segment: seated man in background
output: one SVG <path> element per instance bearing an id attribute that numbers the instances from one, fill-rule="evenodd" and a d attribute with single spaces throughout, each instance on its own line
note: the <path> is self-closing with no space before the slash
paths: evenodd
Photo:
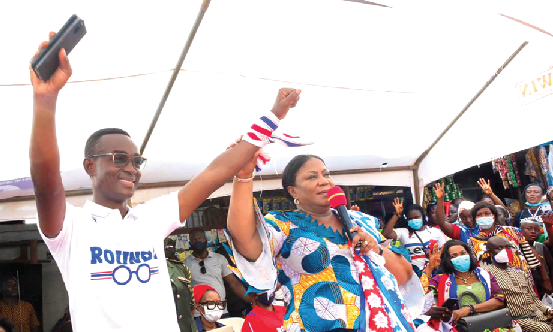
<path id="1" fill-rule="evenodd" d="M 19 295 L 19 283 L 16 277 L 7 277 L 2 280 L 0 285 L 1 287 L 2 300 L 0 302 L 0 318 L 4 318 L 13 325 L 17 332 L 35 332 L 40 331 L 39 327 L 40 325 L 33 307 L 29 302 L 20 300 Z"/>
<path id="2" fill-rule="evenodd" d="M 518 269 L 510 267 L 509 263 L 513 256 L 511 243 L 504 238 L 497 236 L 493 236 L 488 240 L 486 249 L 490 256 L 487 262 L 482 263 L 484 269 L 493 274 L 496 280 L 503 292 L 508 307 L 513 319 L 517 321 L 524 331 L 541 332 L 552 331 L 553 327 L 551 320 L 553 317 L 553 309 L 546 306 L 538 299 L 533 289 L 533 285 L 524 272 Z"/>
<path id="3" fill-rule="evenodd" d="M 224 256 L 207 249 L 207 238 L 204 232 L 200 229 L 193 229 L 190 234 L 190 245 L 193 251 L 191 255 L 186 258 L 184 264 L 190 269 L 192 277 L 192 286 L 203 285 L 208 285 L 214 288 L 220 296 L 222 301 L 226 301 L 225 283 L 227 283 L 230 287 L 240 298 L 244 299 L 249 303 L 253 302 L 253 298 L 251 295 L 245 296 L 246 289 L 238 279 L 232 273 L 228 266 L 228 261 Z M 228 317 L 228 312 L 225 306 L 223 314 L 223 318 Z M 200 315 L 196 312 L 195 316 Z"/>

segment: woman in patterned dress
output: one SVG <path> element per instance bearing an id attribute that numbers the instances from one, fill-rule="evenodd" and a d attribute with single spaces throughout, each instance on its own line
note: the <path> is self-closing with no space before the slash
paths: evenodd
<path id="1" fill-rule="evenodd" d="M 255 160 L 236 175 L 228 217 L 228 229 L 232 239 L 233 253 L 237 266 L 245 281 L 258 293 L 273 291 L 277 280 L 281 283 L 288 309 L 283 322 L 286 331 L 320 332 L 325 331 L 413 331 L 412 321 L 399 291 L 398 285 L 408 286 L 414 280 L 422 290 L 409 262 L 401 256 L 380 245 L 384 238 L 377 232 L 378 219 L 360 212 L 348 211 L 358 233 L 352 244 L 361 242 L 360 255 L 353 253 L 342 223 L 334 210 L 329 207 L 326 191 L 335 185 L 322 159 L 316 156 L 301 155 L 293 158 L 284 170 L 282 181 L 286 196 L 295 202 L 297 210 L 292 212 L 272 211 L 264 218 L 254 202 L 252 180 Z"/>

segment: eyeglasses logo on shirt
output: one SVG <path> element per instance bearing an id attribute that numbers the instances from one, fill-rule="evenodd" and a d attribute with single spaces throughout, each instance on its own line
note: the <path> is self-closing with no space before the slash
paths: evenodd
<path id="1" fill-rule="evenodd" d="M 149 283 L 151 276 L 159 273 L 158 266 L 152 267 L 145 262 L 158 259 L 155 250 L 149 251 L 138 251 L 132 252 L 117 250 L 103 249 L 99 247 L 90 247 L 91 255 L 91 264 L 119 264 L 112 270 L 108 271 L 92 272 L 90 275 L 91 280 L 112 280 L 118 285 L 127 285 L 133 278 L 133 274 L 140 283 Z M 132 267 L 137 264 L 136 270 Z"/>

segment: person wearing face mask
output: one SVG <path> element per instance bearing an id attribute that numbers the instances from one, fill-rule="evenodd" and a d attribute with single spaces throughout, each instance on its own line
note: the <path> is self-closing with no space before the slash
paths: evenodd
<path id="1" fill-rule="evenodd" d="M 283 332 L 284 328 L 283 326 L 286 309 L 284 302 L 284 296 L 280 287 L 275 293 L 268 292 L 257 295 L 254 304 L 254 309 L 247 314 L 241 330 L 244 332 Z"/>
<path id="2" fill-rule="evenodd" d="M 440 248 L 446 241 L 444 234 L 440 229 L 428 226 L 425 221 L 424 209 L 420 206 L 415 204 L 409 207 L 405 214 L 408 221 L 408 228 L 398 228 L 394 229 L 396 223 L 403 215 L 403 202 L 397 197 L 393 202 L 395 210 L 395 214 L 386 225 L 381 234 L 388 239 L 398 240 L 410 253 L 411 257 L 411 262 L 420 272 L 424 271 L 428 263 L 429 247 L 431 241 L 435 241 Z"/>
<path id="3" fill-rule="evenodd" d="M 440 319 L 448 321 L 449 316 L 453 318 L 452 322 L 454 327 L 459 319 L 475 314 L 493 311 L 504 307 L 505 303 L 504 295 L 492 274 L 478 267 L 476 258 L 467 244 L 457 240 L 450 240 L 443 246 L 440 262 L 440 266 L 443 273 L 432 278 L 429 282 L 429 291 L 433 291 L 437 305 L 431 308 L 426 314 L 434 319 Z M 450 298 L 458 299 L 458 303 L 456 308 L 451 312 L 442 305 Z M 500 329 L 503 331 L 509 331 L 509 329 Z M 497 329 L 492 331 L 501 331 Z"/>
<path id="4" fill-rule="evenodd" d="M 223 323 L 218 323 L 218 320 L 222 318 L 223 313 L 226 309 L 226 301 L 222 301 L 220 296 L 214 288 L 208 285 L 203 285 L 202 284 L 194 286 L 194 296 L 196 305 L 196 309 L 199 314 L 199 316 L 195 318 L 195 321 L 198 332 L 210 331 L 219 328 L 224 327 Z"/>
<path id="5" fill-rule="evenodd" d="M 545 211 L 542 207 L 542 198 L 544 194 L 544 191 L 541 185 L 537 183 L 531 183 L 524 188 L 525 199 L 525 205 L 526 209 L 523 210 L 516 215 L 514 221 L 513 226 L 520 227 L 522 220 L 528 218 L 541 220 L 541 216 L 543 215 Z"/>
<path id="6" fill-rule="evenodd" d="M 497 223 L 498 217 L 498 212 L 494 205 L 484 202 L 477 203 L 471 210 L 472 219 L 476 221 L 476 225 L 479 229 L 478 234 L 465 228 L 445 222 L 445 213 L 440 213 L 440 206 L 443 206 L 443 199 L 444 195 L 443 186 L 438 183 L 435 187 L 435 191 L 438 198 L 438 222 L 445 234 L 453 239 L 459 240 L 471 246 L 478 260 L 486 257 L 485 244 L 488 238 L 496 235 L 507 239 L 517 251 L 511 266 L 524 270 L 532 281 L 530 267 L 525 256 L 527 254 L 521 251 L 519 246 L 530 247 L 518 229 L 510 226 L 502 226 Z M 538 268 L 539 262 L 531 250 L 529 250 L 527 258 L 536 263 L 532 268 Z"/>
<path id="7" fill-rule="evenodd" d="M 246 289 L 231 271 L 228 266 L 228 261 L 223 255 L 207 250 L 207 239 L 203 230 L 195 229 L 190 232 L 190 246 L 192 250 L 192 254 L 185 259 L 184 264 L 190 269 L 192 277 L 192 285 L 208 285 L 214 288 L 220 296 L 223 301 L 226 301 L 225 281 L 236 294 L 236 295 L 250 303 L 253 302 L 253 295 L 246 295 Z M 226 308 L 224 310 L 224 317 L 228 317 L 228 312 Z M 199 312 L 194 315 L 198 316 Z"/>
<path id="8" fill-rule="evenodd" d="M 522 328 L 523 332 L 544 332 L 553 330 L 553 323 L 550 322 L 553 317 L 553 309 L 546 306 L 540 301 L 533 290 L 533 286 L 526 273 L 518 269 L 512 268 L 511 263 L 514 256 L 512 249 L 512 244 L 503 237 L 493 236 L 488 241 L 486 248 L 489 257 L 482 264 L 482 268 L 494 275 L 504 294 L 507 305 L 513 318 Z"/>

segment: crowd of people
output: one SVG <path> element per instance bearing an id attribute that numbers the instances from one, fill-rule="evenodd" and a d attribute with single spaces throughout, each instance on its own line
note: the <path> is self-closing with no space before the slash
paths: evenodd
<path id="1" fill-rule="evenodd" d="M 228 290 L 253 306 L 241 324 L 242 331 L 443 331 L 463 328 L 471 318 L 486 317 L 485 322 L 501 322 L 501 326 L 488 327 L 488 331 L 552 331 L 553 310 L 540 300 L 553 293 L 550 274 L 553 270 L 549 240 L 540 233 L 552 234 L 553 216 L 542 204 L 543 196 L 552 203 L 553 191 L 533 182 L 525 188 L 526 209 L 512 218 L 484 179 L 478 182 L 485 195 L 480 202 L 458 200 L 446 211 L 442 184 L 434 185 L 437 202 L 424 209 L 418 205 L 405 206 L 401 198 L 394 200 L 395 213 L 382 229 L 379 220 L 354 208 L 341 216 L 330 206 L 327 192 L 335 185 L 323 159 L 313 155 L 298 155 L 289 162 L 281 177 L 285 194 L 295 205 L 296 211 L 275 211 L 263 216 L 253 196 L 254 171 L 266 161 L 261 148 L 274 141 L 272 134 L 299 99 L 300 90 L 286 88 L 280 89 L 271 112 L 260 117 L 243 137 L 212 161 L 210 165 L 178 191 L 131 208 L 128 203 L 138 185 L 145 160 L 126 131 L 114 128 L 101 129 L 91 135 L 85 145 L 83 167 L 92 182 L 92 199 L 81 208 L 67 203 L 60 173 L 60 158 L 56 135 L 56 105 L 59 93 L 73 73 L 65 52 L 60 50 L 60 67 L 46 83 L 30 70 L 34 99 L 30 155 L 31 174 L 34 186 L 40 233 L 58 265 L 68 292 L 72 327 L 76 331 L 212 331 L 229 324 Z M 175 243 L 164 239 L 176 229 L 182 227 L 191 213 L 232 176 L 234 180 L 227 222 L 232 270 L 224 256 L 207 250 L 205 234 L 199 230 L 192 231 L 190 242 L 193 252 L 183 264 L 175 258 Z M 0 320 L 0 331 L 11 327 Z M 397 227 L 399 220 L 406 221 L 407 228 Z M 346 219 L 350 219 L 354 227 L 344 227 Z M 509 318 L 507 324 L 493 313 Z"/>

